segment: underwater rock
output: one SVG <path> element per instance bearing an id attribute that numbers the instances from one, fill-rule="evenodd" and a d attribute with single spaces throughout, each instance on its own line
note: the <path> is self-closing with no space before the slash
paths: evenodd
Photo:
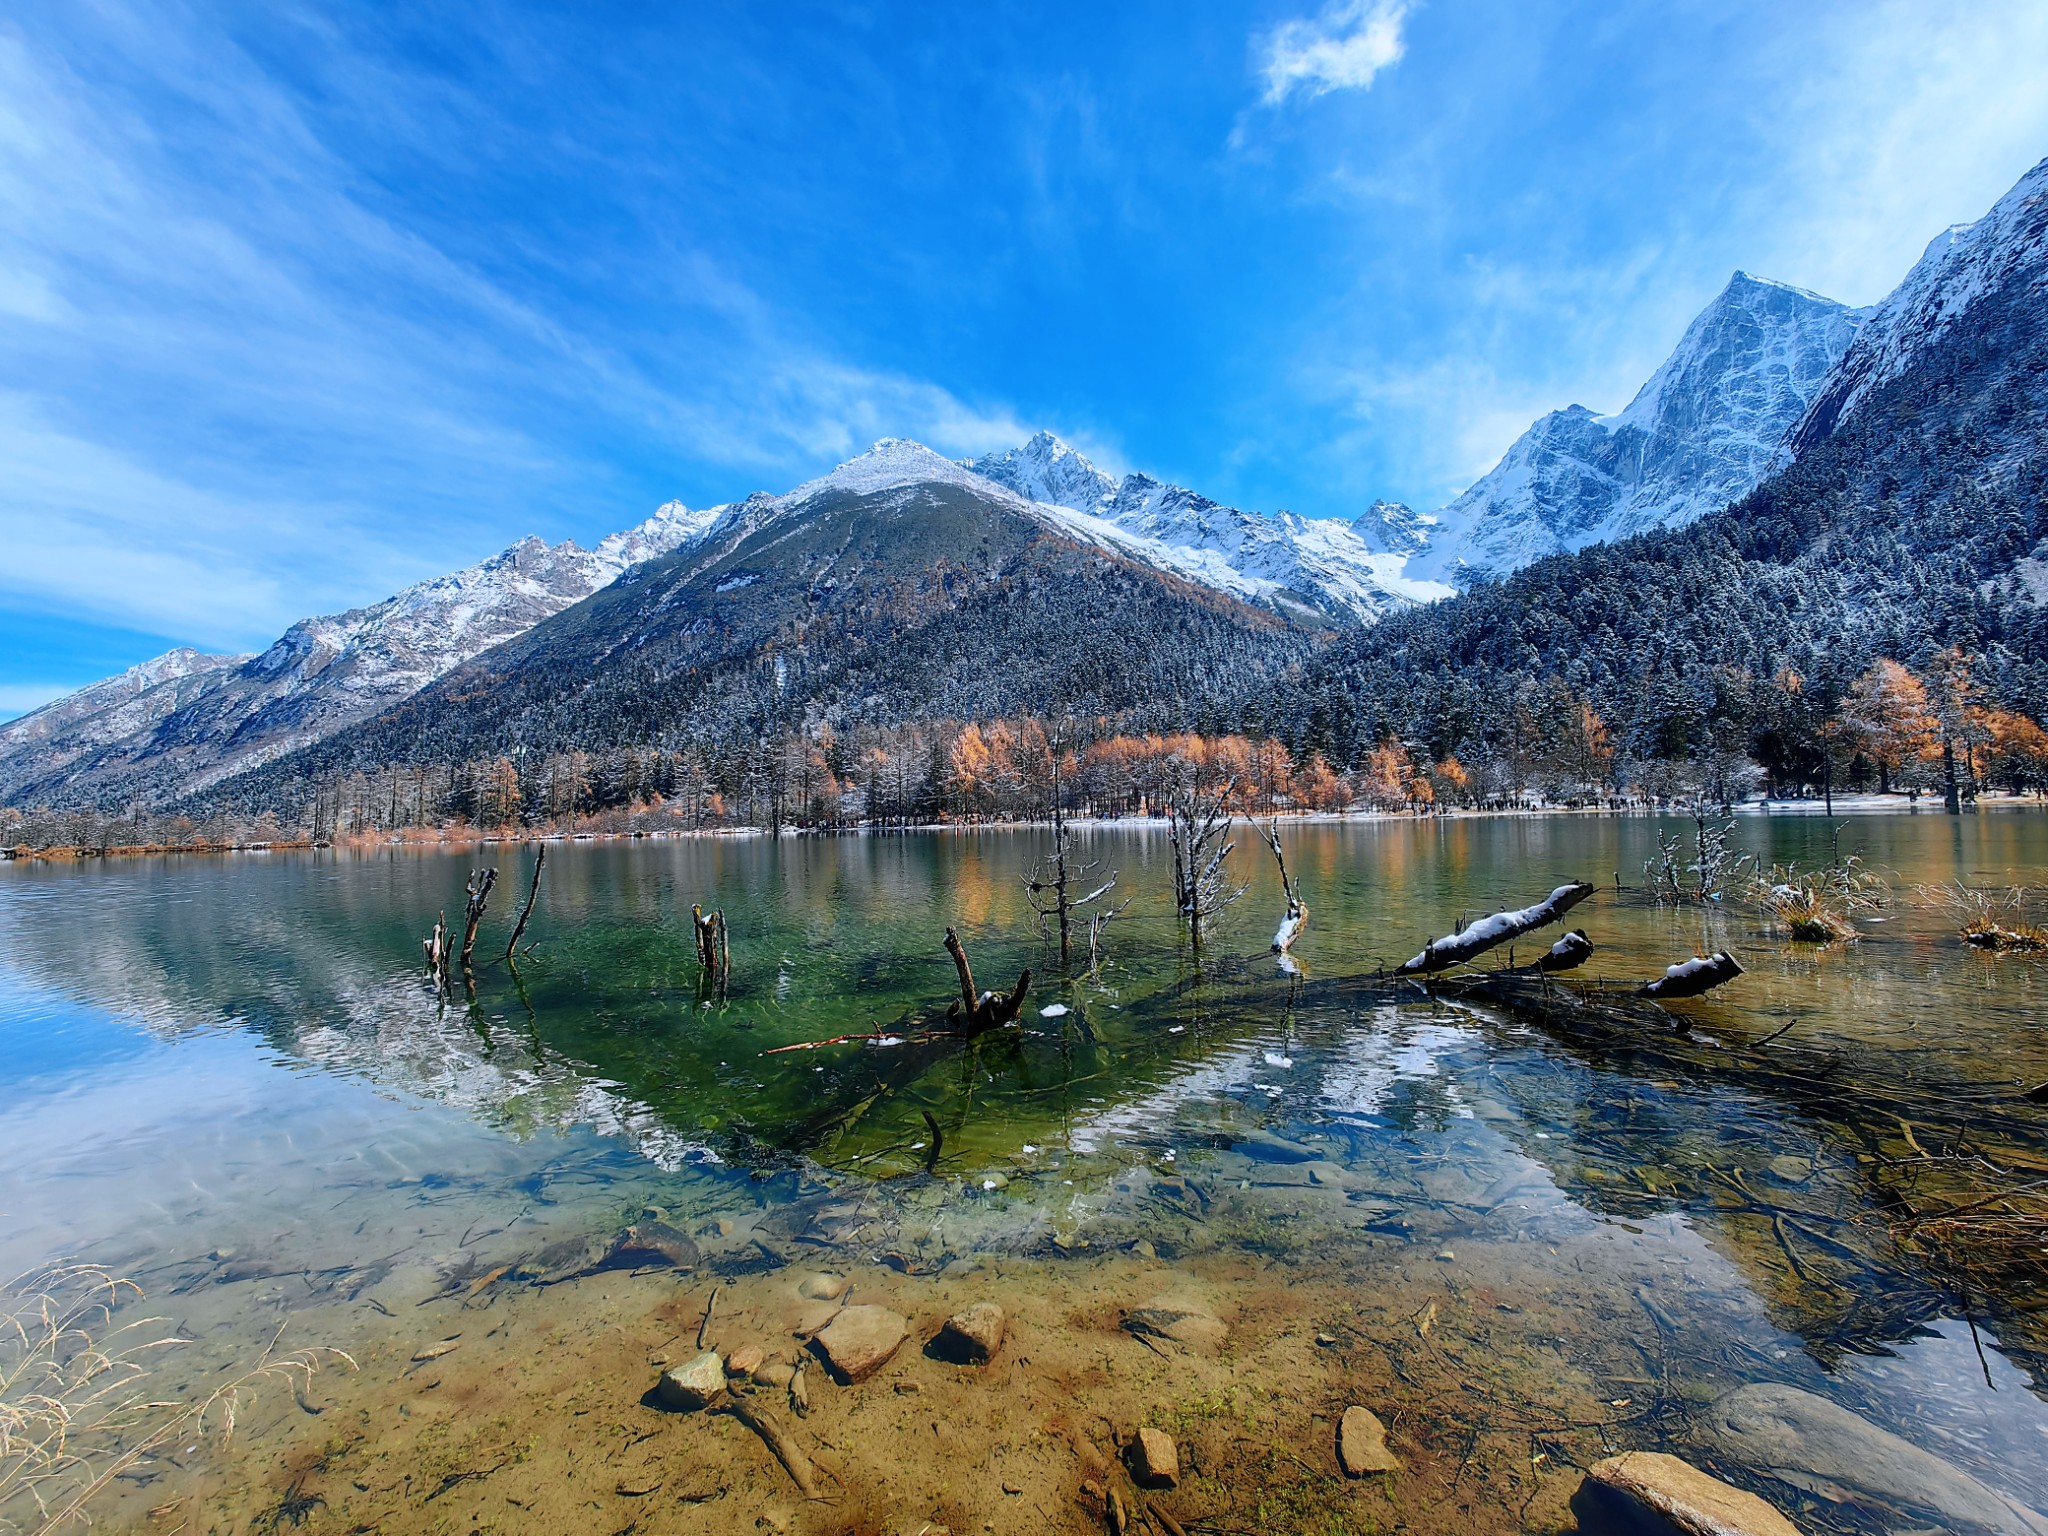
<path id="1" fill-rule="evenodd" d="M 1631 1536 L 1800 1536 L 1797 1527 L 1762 1498 L 1722 1482 L 1669 1454 L 1635 1451 L 1598 1461 L 1587 1473 L 1571 1503 L 1584 1533 L 1616 1532 Z"/>
<path id="2" fill-rule="evenodd" d="M 1387 1446 L 1385 1425 L 1371 1410 L 1359 1405 L 1350 1405 L 1343 1412 L 1338 1431 L 1338 1457 L 1346 1476 L 1356 1478 L 1371 1474 L 1399 1471 L 1403 1465 Z"/>
<path id="3" fill-rule="evenodd" d="M 1290 1164 L 1323 1161 L 1323 1153 L 1317 1149 L 1282 1138 L 1269 1132 L 1257 1131 L 1235 1139 L 1231 1148 L 1241 1155 L 1257 1161 Z"/>
<path id="4" fill-rule="evenodd" d="M 846 1306 L 812 1341 L 830 1369 L 842 1383 L 851 1384 L 867 1378 L 889 1360 L 908 1334 L 908 1322 L 902 1315 L 879 1305 Z"/>
<path id="5" fill-rule="evenodd" d="M 1789 1154 L 1783 1154 L 1771 1157 L 1766 1168 L 1772 1178 L 1788 1184 L 1804 1184 L 1813 1176 L 1814 1170 L 1810 1159 Z"/>
<path id="6" fill-rule="evenodd" d="M 701 1254 L 696 1243 L 684 1233 L 662 1220 L 646 1220 L 626 1227 L 613 1238 L 603 1261 L 605 1267 L 640 1267 L 663 1266 L 692 1270 L 701 1262 Z"/>
<path id="7" fill-rule="evenodd" d="M 786 1361 L 775 1361 L 760 1366 L 751 1373 L 753 1380 L 759 1385 L 774 1389 L 779 1389 L 788 1386 L 795 1374 L 795 1367 Z"/>
<path id="8" fill-rule="evenodd" d="M 817 1273 L 807 1277 L 799 1287 L 799 1294 L 805 1299 L 821 1301 L 837 1301 L 849 1289 L 849 1282 L 843 1278 L 827 1273 Z"/>
<path id="9" fill-rule="evenodd" d="M 932 1341 L 932 1352 L 943 1359 L 963 1364 L 986 1364 L 1001 1348 L 1006 1328 L 1006 1315 L 999 1305 L 985 1301 L 975 1303 L 949 1318 Z"/>
<path id="10" fill-rule="evenodd" d="M 733 1352 L 725 1364 L 728 1374 L 737 1377 L 752 1377 L 763 1367 L 764 1353 L 758 1346 L 747 1345 Z"/>
<path id="11" fill-rule="evenodd" d="M 722 1394 L 726 1385 L 725 1365 L 716 1351 L 707 1350 L 664 1372 L 658 1384 L 658 1394 L 663 1402 L 671 1407 L 687 1411 L 702 1409 Z"/>
<path id="12" fill-rule="evenodd" d="M 1698 1441 L 1715 1455 L 1834 1502 L 1874 1505 L 1917 1516 L 1933 1518 L 1961 1536 L 2048 1536 L 2048 1520 L 1992 1489 L 1951 1464 L 1822 1397 L 1784 1384 L 1753 1384 L 1736 1389 L 1712 1403 L 1695 1431 Z"/>
<path id="13" fill-rule="evenodd" d="M 1228 1335 L 1228 1326 L 1198 1303 L 1170 1296 L 1159 1296 L 1125 1313 L 1123 1328 L 1132 1334 L 1165 1339 L 1211 1353 L 1221 1348 Z"/>
<path id="14" fill-rule="evenodd" d="M 1164 1432 L 1149 1426 L 1138 1430 L 1129 1447 L 1129 1463 L 1133 1479 L 1144 1488 L 1171 1488 L 1177 1485 L 1179 1474 L 1177 1448 L 1172 1438 Z"/>

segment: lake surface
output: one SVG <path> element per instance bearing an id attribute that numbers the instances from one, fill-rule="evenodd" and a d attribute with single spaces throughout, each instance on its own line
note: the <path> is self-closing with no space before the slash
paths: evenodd
<path id="1" fill-rule="evenodd" d="M 1578 1467 L 1620 1448 L 1673 1448 L 1764 1494 L 1807 1529 L 1924 1530 L 1930 1519 L 1700 1448 L 1700 1414 L 1743 1383 L 1783 1383 L 1843 1405 L 2019 1504 L 2048 1508 L 2048 1339 L 2039 1230 L 1951 1213 L 2048 1175 L 2048 1110 L 2023 1096 L 2048 1078 L 2048 966 L 1971 950 L 1925 885 L 2031 885 L 2048 865 L 2048 816 L 1743 816 L 1734 841 L 1766 866 L 1856 854 L 1889 888 L 1852 945 L 1796 945 L 1745 902 L 1652 903 L 1643 866 L 1691 822 L 1583 816 L 1304 824 L 1281 832 L 1312 917 L 1292 968 L 1265 951 L 1283 904 L 1271 857 L 1242 822 L 1231 862 L 1249 888 L 1191 956 L 1169 911 L 1170 849 L 1158 830 L 1086 829 L 1079 846 L 1131 898 L 1093 975 L 1047 952 L 1020 879 L 1050 839 L 1039 831 L 552 845 L 525 959 L 442 993 L 420 969 L 420 940 L 480 863 L 502 869 L 477 955 L 497 956 L 531 870 L 531 847 L 0 866 L 0 1077 L 9 1087 L 0 1175 L 0 1270 L 80 1257 L 137 1277 L 190 1344 L 168 1357 L 164 1385 L 191 1393 L 283 1337 L 356 1355 L 301 1394 L 260 1392 L 231 1448 L 195 1436 L 108 1491 L 108 1519 L 230 1528 L 583 1529 L 1084 1529 L 1118 1436 L 1143 1421 L 1173 1429 L 1191 1464 L 1166 1506 L 1220 1529 L 1565 1529 Z M 805 1424 L 836 1487 L 830 1505 L 802 1502 L 761 1444 L 729 1417 L 686 1423 L 641 1401 L 660 1361 L 686 1352 L 714 1280 L 722 1338 L 789 1352 L 813 1271 L 838 1273 L 927 1332 L 958 1302 L 998 1299 L 1014 1318 L 999 1385 L 903 1350 L 891 1386 L 827 1387 Z M 1641 982 L 1698 950 L 1732 948 L 1748 972 L 1719 994 L 1672 1009 L 1689 1027 L 1616 1036 L 1381 981 L 1429 938 L 1578 878 L 1602 889 L 1571 917 L 1599 947 L 1584 977 Z M 702 1245 L 688 1274 L 609 1272 L 564 1281 L 535 1257 L 652 1212 Z M 945 928 L 959 931 L 985 988 L 1037 973 L 1022 1030 L 974 1042 L 918 1043 L 956 993 Z M 1407 1467 L 1391 1479 L 1335 1476 L 1330 1425 L 1354 1401 L 1385 1418 Z M 1123 1319 L 1162 1294 L 1188 1298 L 1228 1329 L 1220 1348 L 1139 1337 Z M 721 990 L 700 977 L 688 911 L 695 901 L 728 914 L 734 973 Z M 778 1049 L 857 1034 L 893 1041 Z"/>

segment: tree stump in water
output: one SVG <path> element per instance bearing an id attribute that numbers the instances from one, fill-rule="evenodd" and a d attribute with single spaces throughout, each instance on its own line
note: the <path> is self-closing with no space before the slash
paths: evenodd
<path id="1" fill-rule="evenodd" d="M 977 993 L 965 949 L 953 928 L 946 929 L 944 944 L 956 964 L 961 990 L 961 1000 L 949 1006 L 947 1018 L 966 1034 L 977 1034 L 1015 1023 L 1030 989 L 1032 973 L 1029 968 L 1023 969 L 1015 988 L 1007 995 L 991 992 Z"/>

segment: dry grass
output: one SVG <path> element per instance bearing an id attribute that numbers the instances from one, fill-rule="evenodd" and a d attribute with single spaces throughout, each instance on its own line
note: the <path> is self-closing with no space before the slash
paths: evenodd
<path id="1" fill-rule="evenodd" d="M 1795 864 L 1778 865 L 1757 876 L 1753 886 L 1755 898 L 1766 913 L 1785 926 L 1792 940 L 1821 944 L 1851 941 L 1858 936 L 1852 919 L 1882 905 L 1884 882 L 1864 869 L 1853 855 L 1816 870 L 1802 870 Z"/>
<path id="2" fill-rule="evenodd" d="M 1996 952 L 2017 953 L 2048 953 L 2048 926 L 2034 920 L 2039 915 L 2040 895 L 2020 885 L 1991 891 L 1958 883 L 1918 887 L 1921 896 L 1931 904 L 1947 910 L 1958 920 L 1960 936 L 1972 946 Z"/>
<path id="3" fill-rule="evenodd" d="M 41 1536 L 70 1524 L 89 1523 L 89 1506 L 115 1478 L 150 1459 L 167 1442 L 192 1434 L 230 1438 L 245 1401 L 261 1382 L 278 1381 L 302 1387 L 325 1362 L 355 1363 L 341 1351 L 313 1348 L 278 1354 L 275 1336 L 254 1365 L 195 1401 L 155 1397 L 149 1389 L 153 1363 L 163 1352 L 185 1345 L 156 1316 L 123 1320 L 119 1315 L 142 1299 L 141 1288 L 96 1265 L 62 1264 L 30 1272 L 0 1288 L 0 1495 L 0 1532 Z"/>

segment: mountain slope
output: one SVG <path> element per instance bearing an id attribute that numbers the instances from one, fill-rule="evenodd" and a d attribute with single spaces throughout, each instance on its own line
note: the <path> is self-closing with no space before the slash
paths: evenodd
<path id="1" fill-rule="evenodd" d="M 1058 516 L 915 444 L 891 441 L 784 497 L 756 497 L 732 509 L 707 540 L 636 568 L 605 590 L 460 668 L 382 715 L 221 789 L 221 803 L 295 809 L 306 782 L 357 769 L 617 745 L 708 746 L 743 756 L 790 727 L 1026 713 L 1121 717 L 1138 727 L 1240 722 L 1268 709 L 1278 674 L 1311 653 L 1312 638 L 1277 617 L 1091 542 Z"/>
<path id="2" fill-rule="evenodd" d="M 1577 404 L 1546 416 L 1520 437 L 1498 465 L 1438 515 L 1443 528 L 1411 563 L 1410 572 L 1461 586 L 1505 574 L 1543 556 L 1693 520 L 1742 496 L 1770 470 L 1788 430 L 1797 423 L 1855 337 L 1863 315 L 1831 300 L 1739 272 L 1690 326 L 1676 349 L 1621 413 L 1603 418 Z"/>
<path id="3" fill-rule="evenodd" d="M 456 666 L 589 595 L 634 564 L 701 536 L 718 515 L 670 503 L 638 527 L 607 537 L 592 551 L 568 542 L 552 547 L 532 537 L 477 565 L 413 586 L 371 607 L 300 621 L 258 656 L 219 658 L 178 651 L 0 727 L 0 801 L 24 804 L 122 804 L 132 799 L 161 803 L 296 749 L 390 706 Z"/>
<path id="4" fill-rule="evenodd" d="M 82 755 L 148 730 L 221 682 L 223 673 L 249 662 L 249 655 L 207 655 L 189 647 L 175 649 L 0 725 L 0 775 L 14 764 L 39 764 L 43 773 L 61 768 Z"/>
<path id="5" fill-rule="evenodd" d="M 1404 530 L 1372 515 L 1351 522 L 1305 519 L 1284 511 L 1267 517 L 1224 505 L 1192 491 L 1137 473 L 1115 482 L 1054 435 L 1042 431 L 1021 447 L 975 460 L 969 468 L 1031 502 L 1065 511 L 1075 532 L 1177 574 L 1305 623 L 1370 622 L 1386 612 L 1444 596 L 1451 589 L 1405 575 Z"/>
<path id="6" fill-rule="evenodd" d="M 1919 353 L 1945 339 L 1979 301 L 2003 292 L 2014 280 L 2029 284 L 2037 299 L 2045 296 L 2043 272 L 2048 265 L 2048 158 L 2024 176 L 1980 221 L 1952 227 L 1934 240 L 1902 283 L 1868 314 L 1852 346 L 1819 390 L 1788 442 L 1796 452 L 1822 440 L 1885 383 L 1910 369 Z"/>
<path id="7" fill-rule="evenodd" d="M 1838 407 L 1806 423 L 1798 455 L 1735 505 L 1685 526 L 1545 559 L 1432 609 L 1392 616 L 1310 669 L 1293 727 L 1309 741 L 1321 730 L 1338 753 L 1395 734 L 1458 753 L 1505 754 L 1527 727 L 1517 716 L 1554 685 L 1591 699 L 1628 755 L 1681 759 L 1723 751 L 1780 752 L 1757 698 L 1782 667 L 1799 674 L 1809 707 L 1825 712 L 1855 676 L 1881 655 L 1920 667 L 1934 650 L 1956 644 L 1983 657 L 1975 675 L 1990 697 L 2037 716 L 2048 714 L 2048 613 L 2039 576 L 2048 552 L 2048 242 L 2039 239 L 2040 198 L 2030 190 L 1996 249 L 1980 244 L 1987 260 L 1946 260 L 1900 312 L 1884 341 L 1885 368 L 1863 370 Z M 2039 186 L 2040 167 L 2020 187 Z"/>

